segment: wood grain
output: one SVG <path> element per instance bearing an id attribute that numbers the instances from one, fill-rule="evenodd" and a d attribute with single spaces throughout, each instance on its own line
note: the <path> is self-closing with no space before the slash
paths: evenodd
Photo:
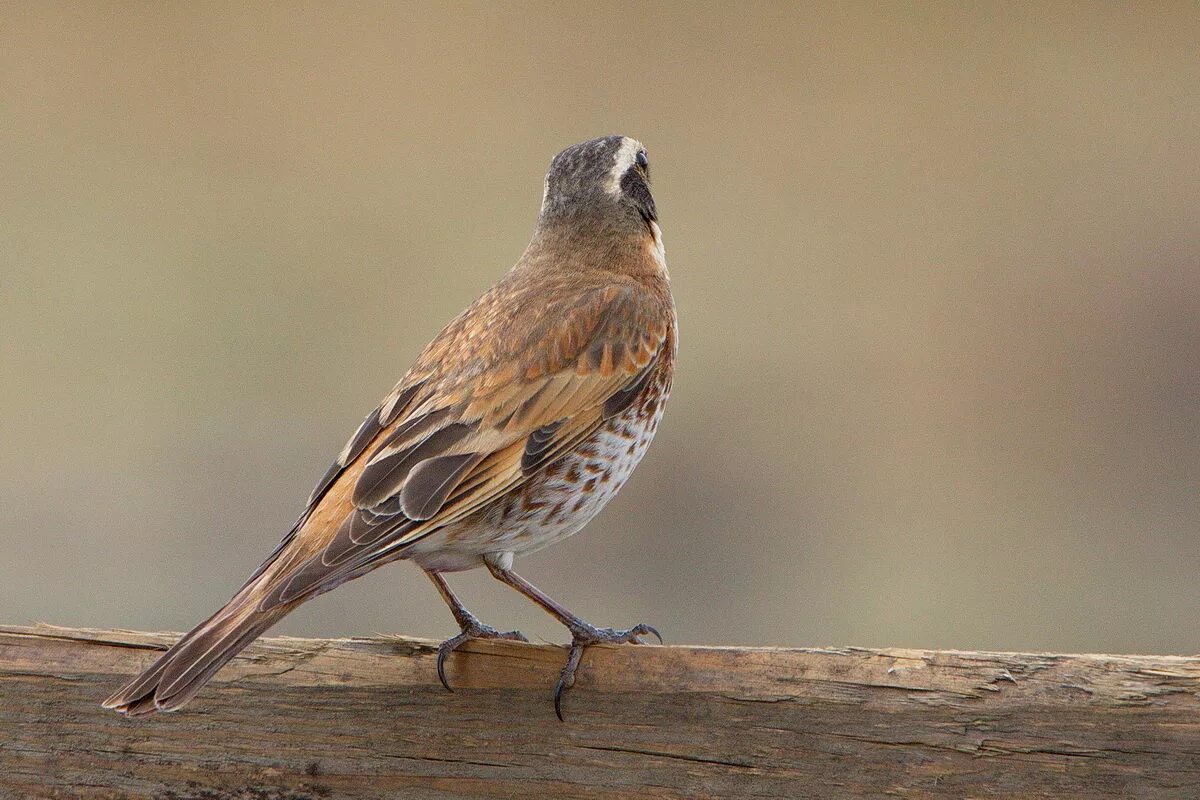
<path id="1" fill-rule="evenodd" d="M 0 627 L 0 798 L 154 798 L 164 800 L 317 800 L 324 798 L 1023 798 L 1200 798 L 1200 657 L 1062 655 L 906 650 L 597 646 L 584 659 L 577 687 L 565 700 L 566 724 L 555 720 L 549 694 L 564 654 L 560 647 L 476 641 L 450 661 L 451 695 L 436 682 L 433 641 L 398 638 L 319 640 L 275 637 L 258 642 L 227 667 L 193 704 L 175 714 L 130 721 L 98 708 L 100 700 L 125 677 L 149 663 L 177 635 L 42 627 Z"/>

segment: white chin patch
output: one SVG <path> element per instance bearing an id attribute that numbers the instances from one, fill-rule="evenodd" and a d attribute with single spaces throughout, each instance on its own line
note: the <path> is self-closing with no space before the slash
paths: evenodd
<path id="1" fill-rule="evenodd" d="M 642 147 L 641 143 L 631 138 L 625 137 L 615 155 L 614 164 L 609 173 L 605 187 L 608 193 L 618 196 L 621 192 L 620 184 L 622 178 L 626 172 L 634 163 L 637 153 Z"/>

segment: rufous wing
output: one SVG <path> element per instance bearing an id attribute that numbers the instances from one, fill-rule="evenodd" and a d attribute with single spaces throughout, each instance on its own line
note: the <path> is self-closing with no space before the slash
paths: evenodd
<path id="1" fill-rule="evenodd" d="M 285 541 L 264 587 L 261 611 L 320 593 L 393 557 L 416 540 L 481 508 L 517 486 L 593 433 L 604 419 L 624 410 L 641 390 L 668 336 L 671 308 L 634 282 L 537 293 L 542 309 L 523 308 L 520 292 L 505 294 L 503 282 L 463 313 L 427 348 L 408 375 L 362 425 L 318 487 L 290 542 Z"/>

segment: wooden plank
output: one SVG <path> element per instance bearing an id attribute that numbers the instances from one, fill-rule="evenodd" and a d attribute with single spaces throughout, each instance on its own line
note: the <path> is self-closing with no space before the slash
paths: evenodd
<path id="1" fill-rule="evenodd" d="M 434 642 L 402 638 L 321 640 L 271 637 L 253 645 L 181 712 L 133 721 L 99 709 L 99 701 L 125 677 L 149 663 L 177 635 L 42 627 L 0 627 L 0 797 L 187 800 L 317 800 L 324 798 L 841 798 L 1200 797 L 1200 657 L 1060 655 L 906 650 L 598 646 L 587 652 L 576 687 L 564 701 L 567 723 L 556 721 L 549 696 L 565 651 L 557 647 L 506 642 L 473 642 L 448 665 L 455 694 L 442 690 L 434 671 Z"/>

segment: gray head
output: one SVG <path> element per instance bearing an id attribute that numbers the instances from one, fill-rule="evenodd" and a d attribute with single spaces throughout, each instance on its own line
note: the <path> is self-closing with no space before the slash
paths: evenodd
<path id="1" fill-rule="evenodd" d="M 649 166 L 645 148 L 633 138 L 614 135 L 591 140 L 566 148 L 553 159 L 547 172 L 540 219 L 542 223 L 561 221 L 599 223 L 607 227 L 630 227 L 644 231 L 657 217 L 649 182 Z"/>

